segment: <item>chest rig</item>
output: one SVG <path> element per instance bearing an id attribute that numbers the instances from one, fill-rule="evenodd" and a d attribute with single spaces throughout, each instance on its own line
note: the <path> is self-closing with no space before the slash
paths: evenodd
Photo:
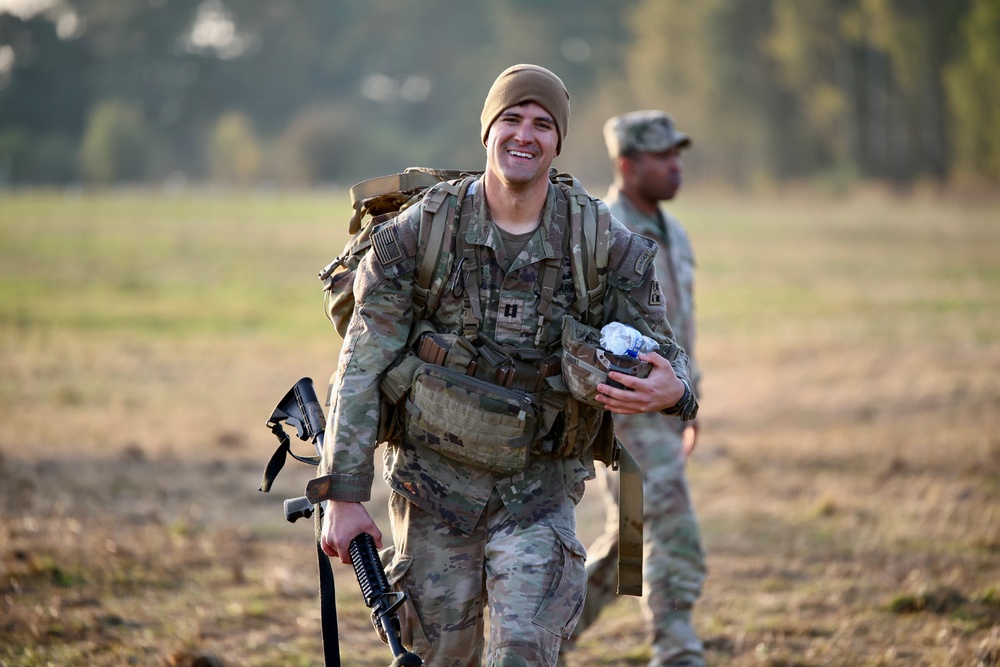
<path id="1" fill-rule="evenodd" d="M 455 263 L 443 288 L 465 303 L 460 328 L 452 335 L 429 332 L 429 326 L 417 327 L 411 339 L 414 351 L 426 362 L 465 368 L 470 375 L 508 387 L 517 387 L 530 392 L 541 391 L 544 379 L 559 373 L 559 353 L 554 349 L 559 339 L 559 324 L 555 320 L 564 309 L 553 305 L 553 298 L 559 291 L 575 295 L 564 311 L 576 319 L 597 326 L 601 323 L 609 252 L 610 216 L 603 208 L 596 210 L 590 197 L 575 179 L 567 174 L 553 177 L 555 196 L 552 225 L 558 230 L 560 245 L 554 253 L 542 260 L 537 275 L 537 326 L 532 347 L 500 345 L 481 333 L 484 306 L 480 291 L 484 261 L 484 246 L 467 242 L 467 237 L 474 212 L 475 196 L 464 183 L 458 190 L 463 193 L 451 243 Z M 428 295 L 427 301 L 419 304 L 427 312 L 435 312 L 441 298 Z M 443 267 L 427 266 L 426 256 L 417 276 Z M 431 218 L 431 239 L 448 230 L 434 228 L 436 218 Z M 431 216 L 440 203 L 432 200 L 425 203 Z M 567 257 L 570 264 L 570 279 L 563 276 Z"/>

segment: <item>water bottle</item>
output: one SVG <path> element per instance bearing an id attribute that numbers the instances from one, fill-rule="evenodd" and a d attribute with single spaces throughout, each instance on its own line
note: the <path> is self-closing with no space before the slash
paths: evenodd
<path id="1" fill-rule="evenodd" d="M 643 351 L 644 337 L 634 328 L 618 322 L 613 322 L 604 326 L 601 331 L 601 346 L 610 353 L 637 358 L 640 351 Z"/>

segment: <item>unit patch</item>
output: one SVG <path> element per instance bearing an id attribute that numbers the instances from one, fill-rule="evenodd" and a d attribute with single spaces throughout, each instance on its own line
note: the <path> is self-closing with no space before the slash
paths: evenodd
<path id="1" fill-rule="evenodd" d="M 650 290 L 649 301 L 649 306 L 660 306 L 663 301 L 662 293 L 659 281 L 654 279 L 651 284 Z"/>

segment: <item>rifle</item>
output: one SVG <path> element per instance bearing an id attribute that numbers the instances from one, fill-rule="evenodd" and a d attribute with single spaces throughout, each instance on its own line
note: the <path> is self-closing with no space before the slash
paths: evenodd
<path id="1" fill-rule="evenodd" d="M 259 490 L 266 493 L 289 456 L 308 465 L 318 465 L 323 451 L 325 418 L 311 379 L 307 377 L 296 382 L 275 407 L 266 423 L 280 443 L 267 464 Z M 393 591 L 389 585 L 372 536 L 362 532 L 350 542 L 349 549 L 352 564 L 367 607 L 372 610 L 371 620 L 382 641 L 390 646 L 394 659 L 390 667 L 422 667 L 422 659 L 403 647 L 399 620 L 396 611 L 406 599 L 406 593 Z M 306 496 L 284 500 L 285 519 L 293 523 L 299 519 L 314 517 L 319 567 L 323 649 L 327 667 L 340 667 L 339 642 L 333 573 L 330 560 L 322 550 L 320 543 L 322 520 L 326 500 L 314 506 Z M 285 422 L 295 427 L 298 439 L 312 443 L 316 452 L 315 456 L 301 456 L 292 451 L 290 438 L 282 426 Z"/>

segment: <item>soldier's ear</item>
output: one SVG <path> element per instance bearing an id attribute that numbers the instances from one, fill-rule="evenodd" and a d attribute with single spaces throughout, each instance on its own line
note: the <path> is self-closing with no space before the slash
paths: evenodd
<path id="1" fill-rule="evenodd" d="M 619 172 L 625 177 L 631 177 L 635 172 L 636 165 L 634 160 L 628 155 L 621 155 L 616 160 L 616 165 Z"/>

